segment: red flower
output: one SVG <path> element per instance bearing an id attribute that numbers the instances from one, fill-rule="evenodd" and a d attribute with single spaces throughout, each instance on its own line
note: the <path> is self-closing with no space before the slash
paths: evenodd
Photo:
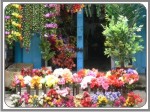
<path id="1" fill-rule="evenodd" d="M 98 82 L 96 78 L 93 78 L 91 81 L 90 87 L 93 88 L 97 88 L 98 86 Z"/>

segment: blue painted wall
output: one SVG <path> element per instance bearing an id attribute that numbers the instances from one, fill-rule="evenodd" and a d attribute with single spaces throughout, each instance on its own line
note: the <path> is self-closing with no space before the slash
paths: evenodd
<path id="1" fill-rule="evenodd" d="M 134 67 L 136 68 L 139 73 L 146 73 L 146 61 L 147 63 L 146 56 L 146 40 L 147 42 L 146 35 L 146 10 L 144 7 L 143 10 L 141 14 L 142 15 L 140 16 L 145 15 L 138 23 L 138 25 L 144 25 L 141 32 L 137 33 L 141 35 L 144 41 L 143 41 L 141 45 L 145 46 L 144 47 L 143 51 L 138 53 L 135 55 L 136 59 L 136 62 L 133 63 Z"/>
<path id="2" fill-rule="evenodd" d="M 24 47 L 23 49 L 21 48 L 20 47 L 19 43 L 16 43 L 15 48 L 15 63 L 21 62 L 22 63 L 32 63 L 34 66 L 34 68 L 41 68 L 42 64 L 41 53 L 39 45 L 40 41 L 40 35 L 38 33 L 34 33 L 36 34 L 33 34 L 33 36 L 31 40 L 31 44 L 29 52 L 28 53 Z"/>
<path id="3" fill-rule="evenodd" d="M 83 15 L 83 10 L 82 10 L 78 12 L 77 15 L 77 48 L 82 49 L 83 49 L 83 45 L 84 47 L 83 42 L 83 17 L 84 13 Z M 77 71 L 83 68 L 84 59 L 83 58 L 83 50 L 79 51 L 77 53 Z"/>
<path id="4" fill-rule="evenodd" d="M 15 48 L 14 54 L 15 52 L 15 56 L 14 59 L 15 63 L 21 63 L 23 58 L 22 59 L 23 55 L 23 52 L 22 54 L 23 50 L 20 46 L 20 43 L 18 42 L 15 43 L 15 47 L 14 50 Z"/>

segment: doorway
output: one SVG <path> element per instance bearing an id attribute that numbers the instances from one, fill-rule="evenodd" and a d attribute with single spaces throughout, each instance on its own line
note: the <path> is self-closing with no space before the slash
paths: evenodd
<path id="1" fill-rule="evenodd" d="M 105 22 L 105 18 L 101 18 L 101 19 L 97 17 L 96 16 L 96 15 L 92 17 L 86 17 L 85 13 L 84 15 L 84 68 L 90 69 L 94 68 L 99 70 L 100 71 L 105 71 L 110 70 L 111 66 L 111 60 L 109 57 L 108 59 L 106 55 L 104 55 L 104 50 L 105 50 L 104 46 L 105 38 L 102 33 L 104 29 L 103 28 L 101 24 L 104 24 Z"/>

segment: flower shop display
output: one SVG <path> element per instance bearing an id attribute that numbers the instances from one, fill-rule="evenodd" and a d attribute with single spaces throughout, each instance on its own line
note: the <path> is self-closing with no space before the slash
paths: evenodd
<path id="1" fill-rule="evenodd" d="M 96 69 L 82 69 L 78 71 L 79 72 L 73 74 L 70 69 L 64 68 L 66 69 L 60 68 L 56 69 L 53 71 L 50 69 L 44 67 L 40 69 L 26 70 L 28 69 L 22 69 L 22 75 L 16 76 L 14 78 L 13 85 L 17 90 L 15 91 L 20 93 L 14 98 L 15 95 L 12 95 L 11 100 L 13 96 L 13 105 L 17 107 L 17 106 L 30 107 L 94 107 L 103 107 L 107 105 L 114 107 L 133 107 L 137 105 L 142 102 L 142 98 L 137 94 L 134 93 L 133 88 L 131 89 L 127 87 L 130 85 L 137 84 L 135 83 L 139 80 L 139 76 L 136 70 L 132 69 L 113 69 L 109 71 L 105 72 L 101 72 Z M 31 90 L 35 90 L 37 92 L 31 95 L 29 90 L 27 90 L 24 94 L 21 90 L 22 86 L 27 88 L 27 84 L 31 89 Z M 18 90 L 16 85 L 17 85 L 20 84 L 20 90 Z M 39 90 L 42 90 L 42 93 L 39 93 Z M 46 90 L 43 89 L 43 84 L 44 86 Z M 15 102 L 19 101 L 18 104 Z M 79 89 L 77 90 L 75 92 L 75 89 Z M 62 80 L 63 78 L 63 82 L 62 84 Z"/>

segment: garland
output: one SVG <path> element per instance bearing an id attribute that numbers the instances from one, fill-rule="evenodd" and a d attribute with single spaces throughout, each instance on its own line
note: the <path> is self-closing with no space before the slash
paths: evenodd
<path id="1" fill-rule="evenodd" d="M 24 16 L 23 14 L 24 17 L 24 21 L 23 19 L 24 24 L 23 28 L 24 28 L 23 36 L 24 34 L 23 43 L 23 47 L 24 47 L 28 50 L 30 47 L 31 41 L 31 37 L 32 23 L 32 13 L 33 15 L 32 9 L 33 5 L 31 4 L 28 4 L 24 5 L 24 14 L 23 12 Z"/>
<path id="2" fill-rule="evenodd" d="M 40 22 L 40 12 L 41 10 L 40 9 L 41 5 L 39 4 L 33 4 L 33 21 L 32 28 L 33 32 L 38 32 L 41 26 L 39 25 L 41 25 Z"/>
<path id="3" fill-rule="evenodd" d="M 18 4 L 10 4 L 12 5 L 8 5 L 6 8 L 5 15 L 6 13 L 5 20 L 5 25 L 6 23 L 5 30 L 6 41 L 11 47 L 13 43 L 13 41 L 17 41 L 15 42 L 19 41 L 21 42 L 23 38 L 22 35 L 22 6 Z"/>

